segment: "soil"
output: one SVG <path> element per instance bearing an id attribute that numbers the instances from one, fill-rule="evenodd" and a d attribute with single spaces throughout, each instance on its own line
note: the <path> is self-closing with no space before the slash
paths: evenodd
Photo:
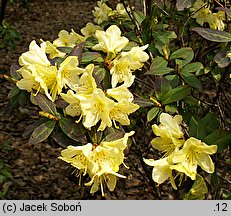
<path id="1" fill-rule="evenodd" d="M 0 78 L 0 144 L 9 143 L 10 149 L 6 151 L 0 151 L 0 159 L 2 159 L 12 174 L 12 178 L 6 183 L 1 185 L 7 192 L 3 199 L 106 199 L 116 199 L 125 200 L 137 199 L 141 200 L 170 199 L 175 199 L 171 194 L 171 187 L 167 184 L 157 188 L 147 175 L 141 162 L 136 153 L 136 148 L 130 148 L 127 152 L 127 159 L 125 162 L 129 169 L 122 168 L 120 173 L 127 175 L 127 180 L 120 179 L 117 184 L 115 191 L 111 192 L 107 190 L 105 198 L 103 198 L 100 191 L 90 196 L 89 189 L 78 186 L 77 181 L 68 175 L 69 166 L 58 158 L 62 149 L 63 149 L 49 139 L 45 142 L 34 145 L 28 144 L 28 139 L 23 138 L 22 135 L 26 127 L 38 118 L 38 110 L 33 106 L 27 106 L 16 111 L 12 116 L 8 117 L 4 116 L 4 110 L 8 101 L 8 95 L 10 90 L 14 85 Z M 96 1 L 92 0 L 68 0 L 64 1 L 58 0 L 51 0 L 45 1 L 41 0 L 31 1 L 29 3 L 29 11 L 16 3 L 7 6 L 5 18 L 9 24 L 13 25 L 22 34 L 22 39 L 15 49 L 6 49 L 0 50 L 0 72 L 8 74 L 11 65 L 18 63 L 18 59 L 21 54 L 28 50 L 29 43 L 33 40 L 40 42 L 40 39 L 53 41 L 56 38 L 60 30 L 65 29 L 69 31 L 73 28 L 77 32 L 89 22 L 93 20 L 92 14 L 92 10 L 96 5 Z M 147 144 L 143 144 L 143 148 L 147 148 Z M 151 169 L 147 168 L 149 172 L 151 175 Z"/>

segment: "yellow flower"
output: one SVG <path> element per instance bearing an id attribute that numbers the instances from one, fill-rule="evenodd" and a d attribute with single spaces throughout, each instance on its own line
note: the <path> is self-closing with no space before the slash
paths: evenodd
<path id="1" fill-rule="evenodd" d="M 193 180 L 196 180 L 197 168 L 198 165 L 205 171 L 209 173 L 213 173 L 214 171 L 214 164 L 210 156 L 208 155 L 216 153 L 217 149 L 217 145 L 210 145 L 210 146 L 193 137 L 190 137 L 184 144 L 183 148 L 178 152 L 174 153 L 173 157 L 172 158 L 173 163 L 178 163 L 172 167 L 179 172 L 183 172 Z"/>
<path id="2" fill-rule="evenodd" d="M 26 90 L 29 92 L 33 89 L 37 90 L 40 89 L 40 84 L 36 81 L 35 77 L 36 79 L 37 74 L 34 69 L 32 72 L 30 69 L 26 67 L 23 67 L 18 70 L 18 72 L 21 74 L 22 78 L 22 79 L 18 81 L 17 82 L 16 84 L 19 89 Z"/>
<path id="3" fill-rule="evenodd" d="M 120 57 L 122 58 L 115 59 L 113 60 L 112 65 L 113 65 L 111 69 L 110 70 L 111 75 L 112 73 L 111 82 L 112 88 L 115 88 L 118 83 L 120 83 L 124 82 L 123 85 L 123 86 L 128 87 L 130 87 L 133 83 L 135 79 L 135 75 L 132 75 L 132 72 L 130 68 L 130 64 L 127 58 L 126 58 Z"/>
<path id="4" fill-rule="evenodd" d="M 101 120 L 101 123 L 98 129 L 98 131 L 103 131 L 107 126 L 109 127 L 113 126 L 109 115 L 114 106 L 114 101 L 106 97 L 104 93 L 101 89 L 97 88 L 93 90 L 91 97 L 87 98 L 81 100 L 81 106 L 83 117 L 83 125 L 87 128 L 91 129 L 90 128 L 95 125 Z"/>
<path id="5" fill-rule="evenodd" d="M 165 156 L 171 155 L 170 154 L 175 151 L 178 151 L 181 146 L 182 146 L 184 142 L 182 129 L 180 125 L 182 121 L 182 116 L 178 115 L 176 115 L 173 117 L 170 115 L 166 113 L 161 113 L 160 118 L 160 122 L 161 124 L 159 126 L 155 124 L 152 127 L 154 134 L 159 137 L 152 139 L 151 144 L 154 148 L 160 150 L 158 151 L 166 152 Z"/>
<path id="6" fill-rule="evenodd" d="M 79 63 L 78 58 L 77 56 L 68 56 L 60 65 L 58 70 L 58 74 L 60 81 L 61 79 L 62 85 L 62 86 L 66 87 L 67 84 L 70 88 L 76 84 L 79 80 L 79 75 L 83 73 L 83 71 L 82 69 L 77 67 Z"/>
<path id="7" fill-rule="evenodd" d="M 118 100 L 117 101 L 114 106 L 114 107 L 110 113 L 110 117 L 113 121 L 117 121 L 122 125 L 129 125 L 130 123 L 130 119 L 129 121 L 128 115 L 136 111 L 140 107 L 136 104 L 132 103 L 133 99 L 133 95 L 132 94 L 126 87 L 122 86 L 116 88 L 110 89 L 107 90 L 107 95 L 108 95 L 116 100 Z"/>
<path id="8" fill-rule="evenodd" d="M 175 184 L 174 178 L 172 174 L 172 164 L 168 161 L 170 161 L 167 157 L 157 160 L 149 159 L 143 159 L 146 164 L 150 166 L 154 166 L 152 173 L 152 178 L 156 183 L 161 184 L 165 181 L 170 178 L 170 180 L 171 184 L 174 189 L 178 189 L 177 188 Z"/>
<path id="9" fill-rule="evenodd" d="M 82 146 L 68 146 L 67 149 L 63 150 L 62 149 L 61 156 L 58 158 L 66 162 L 71 164 L 74 167 L 80 170 L 85 176 L 88 171 L 89 162 L 88 159 L 89 156 L 92 152 L 93 145 L 90 143 L 87 144 Z"/>
<path id="10" fill-rule="evenodd" d="M 122 3 L 118 3 L 116 7 L 116 12 L 121 16 L 126 17 L 124 18 L 129 18 L 129 16 L 125 8 L 124 9 L 124 5 Z M 129 7 L 127 8 L 128 12 L 130 12 L 130 8 Z"/>
<path id="11" fill-rule="evenodd" d="M 72 90 L 69 90 L 68 89 L 67 94 L 62 93 L 60 94 L 63 99 L 68 103 L 70 104 L 65 108 L 66 113 L 69 115 L 73 117 L 81 115 L 81 112 L 80 101 L 77 96 Z"/>
<path id="12" fill-rule="evenodd" d="M 94 23 L 88 22 L 90 23 L 87 23 L 85 27 L 81 29 L 81 33 L 87 38 L 93 36 L 95 34 L 96 30 L 101 30 L 101 27 L 97 25 L 92 24 Z"/>
<path id="13" fill-rule="evenodd" d="M 210 28 L 217 30 L 223 31 L 225 27 L 225 25 L 223 21 L 224 19 L 225 21 L 225 13 L 224 11 L 220 11 L 217 13 L 213 13 L 213 19 L 211 19 L 208 21 L 210 26 Z"/>
<path id="14" fill-rule="evenodd" d="M 75 47 L 73 46 L 77 45 L 77 41 L 76 37 L 72 34 L 71 35 L 68 31 L 64 30 L 61 30 L 58 35 L 58 38 L 53 41 L 53 44 L 57 47 Z"/>
<path id="15" fill-rule="evenodd" d="M 115 56 L 117 52 L 118 53 L 119 52 L 128 44 L 129 40 L 125 37 L 121 37 L 121 33 L 120 29 L 116 25 L 112 25 L 105 31 L 107 32 L 100 30 L 96 30 L 95 35 L 99 42 L 99 44 L 97 44 L 92 48 L 95 50 L 100 50 L 107 53 L 110 53 Z"/>
<path id="16" fill-rule="evenodd" d="M 103 22 L 108 20 L 108 14 L 113 10 L 104 3 L 100 1 L 97 2 L 98 6 L 97 8 L 96 6 L 92 12 L 95 18 L 94 19 L 95 22 L 99 24 L 101 24 Z"/>
<path id="17" fill-rule="evenodd" d="M 19 58 L 19 64 L 22 66 L 36 65 L 35 64 L 41 65 L 46 67 L 51 65 L 51 64 L 46 55 L 46 51 L 45 53 L 46 48 L 46 44 L 45 42 L 41 43 L 41 47 L 38 46 L 34 40 L 30 43 L 29 47 L 29 51 L 26 52 L 22 54 Z"/>
<path id="18" fill-rule="evenodd" d="M 197 173 L 195 181 L 192 187 L 188 193 L 184 196 L 184 200 L 203 200 L 205 198 L 205 194 L 209 193 L 208 192 L 208 190 L 205 182 L 203 177 L 198 174 Z"/>
<path id="19" fill-rule="evenodd" d="M 58 50 L 57 47 L 58 46 L 56 46 L 52 43 L 50 41 L 46 41 L 46 53 L 50 55 L 48 56 L 52 59 L 58 57 L 64 58 L 63 57 L 67 54 L 65 53 L 64 53 Z"/>

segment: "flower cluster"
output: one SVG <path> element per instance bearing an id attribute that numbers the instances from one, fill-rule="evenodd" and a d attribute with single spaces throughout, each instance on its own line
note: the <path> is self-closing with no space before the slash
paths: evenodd
<path id="1" fill-rule="evenodd" d="M 161 184 L 169 178 L 174 189 L 177 189 L 173 175 L 173 170 L 177 172 L 179 176 L 184 174 L 189 177 L 193 180 L 196 180 L 197 172 L 197 166 L 199 166 L 205 171 L 209 173 L 214 173 L 214 165 L 210 156 L 209 155 L 216 153 L 217 149 L 217 145 L 211 145 L 209 146 L 203 142 L 193 137 L 191 137 L 185 140 L 181 125 L 182 121 L 182 116 L 178 115 L 173 117 L 166 113 L 161 113 L 160 118 L 160 125 L 152 125 L 153 131 L 157 137 L 151 141 L 152 146 L 160 151 L 165 153 L 164 157 L 158 160 L 148 159 L 144 159 L 145 163 L 151 166 L 154 166 L 152 174 L 152 178 L 156 183 Z"/>
<path id="2" fill-rule="evenodd" d="M 119 166 L 123 163 L 124 155 L 123 151 L 127 146 L 128 137 L 133 135 L 134 133 L 132 130 L 130 133 L 126 133 L 123 138 L 113 141 L 103 141 L 98 144 L 93 144 L 89 143 L 85 145 L 81 146 L 70 146 L 66 149 L 61 152 L 61 156 L 59 158 L 68 163 L 69 163 L 79 171 L 78 175 L 83 175 L 84 176 L 88 174 L 91 179 L 88 183 L 85 183 L 86 186 L 91 186 L 90 193 L 94 193 L 98 190 L 100 185 L 102 196 L 104 196 L 104 182 L 109 189 L 109 190 L 113 191 L 116 185 L 117 177 L 126 178 L 126 177 L 122 175 L 117 173 L 119 170 Z"/>
<path id="3" fill-rule="evenodd" d="M 217 13 L 212 13 L 212 12 L 209 8 L 208 4 L 203 2 L 202 0 L 197 0 L 193 5 L 193 7 L 189 10 L 194 13 L 192 17 L 196 19 L 196 22 L 202 26 L 203 26 L 204 23 L 208 23 L 211 29 L 224 30 L 225 26 L 223 20 L 225 20 L 225 13 L 224 11 L 220 11 Z"/>
<path id="4" fill-rule="evenodd" d="M 138 69 L 142 68 L 144 62 L 148 60 L 149 56 L 144 51 L 148 46 L 136 47 L 132 47 L 130 51 L 120 52 L 129 42 L 127 38 L 121 36 L 121 31 L 116 25 L 112 25 L 105 31 L 96 29 L 95 36 L 99 43 L 93 46 L 92 50 L 102 51 L 107 54 L 105 61 L 111 67 L 105 68 L 111 73 L 111 84 L 112 88 L 106 89 L 102 89 L 94 78 L 94 72 L 97 70 L 95 65 L 91 63 L 84 68 L 80 67 L 81 62 L 79 61 L 78 56 L 73 56 L 62 53 L 66 56 L 62 58 L 61 63 L 53 65 L 49 59 L 55 56 L 59 52 L 50 53 L 52 45 L 56 51 L 58 46 L 74 46 L 78 44 L 78 37 L 74 34 L 66 34 L 65 31 L 61 31 L 58 38 L 53 43 L 43 42 L 38 46 L 35 41 L 31 42 L 28 52 L 22 54 L 19 59 L 19 62 L 22 67 L 18 70 L 23 78 L 17 82 L 17 86 L 21 89 L 29 91 L 44 92 L 50 100 L 55 101 L 59 95 L 69 104 L 65 109 L 67 114 L 73 117 L 78 116 L 83 119 L 83 125 L 88 129 L 96 125 L 101 120 L 98 130 L 102 131 L 107 127 L 111 127 L 113 121 L 116 127 L 116 121 L 122 125 L 130 125 L 128 115 L 136 111 L 140 107 L 133 103 L 133 95 L 128 89 L 134 81 L 135 76 L 131 73 Z M 86 26 L 84 30 L 86 35 L 90 35 L 86 31 Z M 50 54 L 48 59 L 47 54 Z M 66 93 L 62 90 L 65 89 Z"/>

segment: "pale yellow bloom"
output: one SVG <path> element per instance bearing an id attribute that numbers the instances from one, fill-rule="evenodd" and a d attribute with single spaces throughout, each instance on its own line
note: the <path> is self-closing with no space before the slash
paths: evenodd
<path id="1" fill-rule="evenodd" d="M 116 11 L 120 16 L 124 17 L 129 18 L 129 16 L 125 8 L 124 9 L 124 5 L 122 3 L 118 3 L 116 7 Z M 127 8 L 128 12 L 130 12 L 130 8 Z"/>
<path id="2" fill-rule="evenodd" d="M 181 146 L 182 146 L 184 142 L 182 129 L 180 125 L 181 125 L 182 121 L 182 116 L 178 115 L 176 115 L 173 117 L 170 115 L 166 113 L 161 113 L 160 118 L 160 125 L 155 125 L 157 124 L 152 125 L 152 128 L 155 135 L 158 136 L 151 141 L 151 146 L 152 144 L 153 148 L 157 149 L 160 151 L 165 152 L 165 156 L 171 155 L 170 154 L 175 151 L 178 151 Z"/>
<path id="3" fill-rule="evenodd" d="M 61 156 L 58 158 L 66 162 L 71 164 L 74 167 L 82 171 L 83 175 L 87 175 L 85 174 L 87 173 L 89 168 L 88 169 L 89 163 L 88 158 L 91 153 L 92 153 L 93 145 L 90 143 L 87 144 L 82 146 L 68 146 L 67 149 L 63 150 L 62 149 Z"/>
<path id="4" fill-rule="evenodd" d="M 79 79 L 79 74 L 80 76 L 83 72 L 84 71 L 80 68 L 78 68 L 79 63 L 78 58 L 77 56 L 68 56 L 60 65 L 58 70 L 58 74 L 60 81 L 61 79 L 62 85 L 62 86 L 66 87 L 67 84 L 70 88 L 73 86 L 77 83 L 78 83 Z"/>
<path id="5" fill-rule="evenodd" d="M 29 47 L 29 51 L 26 52 L 22 54 L 19 58 L 19 64 L 22 66 L 36 65 L 35 64 L 41 65 L 46 67 L 51 65 L 51 64 L 46 55 L 46 51 L 45 53 L 46 47 L 46 43 L 44 42 L 39 46 L 35 43 L 37 42 L 33 40 L 30 44 Z"/>
<path id="6" fill-rule="evenodd" d="M 225 13 L 224 11 L 220 11 L 217 13 L 213 13 L 213 19 L 212 19 L 208 21 L 210 26 L 210 28 L 217 30 L 223 31 L 225 27 L 225 25 L 223 21 L 224 19 L 225 21 Z"/>
<path id="7" fill-rule="evenodd" d="M 91 97 L 81 100 L 81 106 L 83 117 L 83 125 L 87 128 L 91 129 L 90 128 L 95 125 L 101 120 L 101 123 L 98 129 L 98 131 L 102 131 L 107 127 L 111 127 L 112 123 L 109 115 L 114 106 L 114 101 L 106 97 L 104 93 L 101 89 L 97 88 L 93 90 Z"/>
<path id="8" fill-rule="evenodd" d="M 66 54 L 67 53 L 64 53 L 58 50 L 56 45 L 55 45 L 49 41 L 46 41 L 46 53 L 49 54 L 50 58 L 52 59 L 58 57 L 59 57 L 63 58 Z"/>
<path id="9" fill-rule="evenodd" d="M 98 40 L 99 44 L 97 44 L 92 48 L 95 50 L 100 50 L 107 53 L 112 53 L 114 56 L 119 52 L 128 44 L 129 40 L 125 37 L 121 37 L 121 32 L 118 26 L 114 25 L 111 25 L 106 31 L 107 32 L 100 30 L 96 30 L 95 35 L 95 36 Z"/>
<path id="10" fill-rule="evenodd" d="M 74 34 L 70 34 L 69 32 L 65 30 L 61 30 L 58 35 L 58 38 L 53 41 L 53 44 L 57 47 L 74 47 L 78 42 L 76 36 Z"/>
<path id="11" fill-rule="evenodd" d="M 168 157 L 165 157 L 165 158 L 157 160 L 149 159 L 143 159 L 146 164 L 154 167 L 152 173 L 152 178 L 156 183 L 161 184 L 165 181 L 170 178 L 170 180 L 171 184 L 174 189 L 178 189 L 177 188 L 175 184 L 174 178 L 172 174 L 172 165 L 169 160 Z"/>
<path id="12" fill-rule="evenodd" d="M 70 104 L 65 108 L 66 113 L 71 116 L 73 117 L 81 115 L 81 112 L 80 101 L 77 96 L 72 90 L 68 90 L 66 94 L 62 93 L 60 94 L 63 99 L 68 103 Z"/>
<path id="13" fill-rule="evenodd" d="M 98 6 L 97 8 L 96 6 L 92 12 L 95 18 L 94 19 L 95 22 L 99 24 L 101 24 L 103 22 L 108 20 L 108 15 L 112 10 L 111 8 L 106 5 L 107 4 L 100 2 L 102 1 L 99 1 L 97 2 Z"/>
<path id="14" fill-rule="evenodd" d="M 184 196 L 184 200 L 203 200 L 205 198 L 205 194 L 209 193 L 208 192 L 208 190 L 205 182 L 203 177 L 198 174 L 197 173 L 196 178 L 192 187 L 188 193 Z"/>
<path id="15" fill-rule="evenodd" d="M 97 25 L 92 24 L 94 23 L 88 22 L 90 23 L 87 23 L 85 27 L 81 29 L 81 33 L 87 38 L 93 36 L 94 36 L 94 35 L 96 31 L 97 30 L 101 30 L 101 27 Z"/>
<path id="16" fill-rule="evenodd" d="M 113 121 L 117 121 L 122 125 L 129 125 L 130 123 L 130 119 L 129 121 L 128 115 L 136 111 L 140 107 L 136 104 L 132 103 L 133 99 L 133 95 L 132 94 L 126 87 L 122 86 L 116 88 L 110 89 L 107 90 L 107 95 L 108 95 L 116 100 L 118 100 L 117 101 L 114 106 L 114 107 L 110 113 L 110 117 Z"/>
<path id="17" fill-rule="evenodd" d="M 172 158 L 173 163 L 177 163 L 177 165 L 174 165 L 173 168 L 178 171 L 184 173 L 188 176 L 193 180 L 196 180 L 197 168 L 198 165 L 205 171 L 209 173 L 213 173 L 214 171 L 214 164 L 210 156 L 208 155 L 216 153 L 217 149 L 217 145 L 208 145 L 193 137 L 190 137 L 184 144 L 183 148 L 179 151 L 174 154 Z"/>

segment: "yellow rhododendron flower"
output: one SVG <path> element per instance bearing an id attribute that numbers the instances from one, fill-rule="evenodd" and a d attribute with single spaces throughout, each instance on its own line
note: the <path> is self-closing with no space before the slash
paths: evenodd
<path id="1" fill-rule="evenodd" d="M 178 152 L 174 153 L 173 157 L 172 158 L 173 163 L 177 163 L 177 165 L 174 165 L 174 169 L 180 172 L 183 172 L 193 180 L 196 180 L 197 168 L 198 165 L 205 171 L 209 173 L 213 173 L 214 171 L 214 164 L 210 156 L 209 155 L 216 153 L 217 149 L 217 145 L 208 145 L 193 137 L 190 137 L 184 144 L 183 148 Z"/>
<path id="2" fill-rule="evenodd" d="M 130 87 L 134 81 L 135 77 L 132 73 L 134 71 L 143 67 L 144 62 L 146 62 L 149 58 L 148 54 L 143 51 L 149 46 L 147 45 L 144 46 L 140 47 L 134 47 L 128 52 L 122 52 L 120 56 L 112 61 L 112 69 L 111 67 L 110 72 L 112 75 L 112 79 L 111 83 L 113 88 L 118 84 L 116 83 L 120 83 L 124 82 L 123 86 Z"/>
<path id="3" fill-rule="evenodd" d="M 72 90 L 68 90 L 66 94 L 62 93 L 60 94 L 63 99 L 68 103 L 70 104 L 65 108 L 66 113 L 71 116 L 73 117 L 81 115 L 81 112 L 80 101 L 77 96 Z"/>
<path id="4" fill-rule="evenodd" d="M 78 58 L 77 56 L 68 56 L 60 65 L 58 70 L 58 74 L 60 81 L 61 79 L 62 85 L 62 86 L 66 87 L 67 84 L 70 88 L 73 86 L 77 83 L 79 79 L 79 74 L 80 76 L 83 72 L 84 71 L 80 68 L 78 68 L 79 63 Z"/>
<path id="5" fill-rule="evenodd" d="M 172 165 L 167 157 L 157 160 L 149 159 L 143 159 L 146 164 L 150 166 L 154 166 L 152 173 L 152 178 L 156 183 L 161 184 L 165 181 L 170 178 L 170 180 L 171 184 L 174 189 L 177 189 L 174 178 L 172 174 Z"/>
<path id="6" fill-rule="evenodd" d="M 130 8 L 128 7 L 126 12 L 126 10 L 123 4 L 122 3 L 118 3 L 116 7 L 116 12 L 121 16 L 126 17 L 124 18 L 129 18 L 129 16 L 127 12 L 127 11 L 130 12 Z"/>
<path id="7" fill-rule="evenodd" d="M 81 29 L 81 33 L 87 38 L 93 36 L 95 34 L 96 30 L 100 30 L 103 28 L 99 27 L 101 26 L 95 25 L 94 24 L 90 22 L 88 23 L 87 23 L 85 27 Z"/>
<path id="8" fill-rule="evenodd" d="M 64 53 L 58 50 L 57 47 L 58 46 L 56 46 L 52 43 L 50 41 L 46 41 L 46 53 L 50 55 L 48 56 L 52 59 L 58 57 L 64 58 L 63 57 L 67 54 L 65 53 Z"/>
<path id="9" fill-rule="evenodd" d="M 59 158 L 68 163 L 69 163 L 80 171 L 80 174 L 84 175 L 88 174 L 91 179 L 92 180 L 85 184 L 87 186 L 91 186 L 91 193 L 96 192 L 99 188 L 100 185 L 103 197 L 104 195 L 103 185 L 105 182 L 109 190 L 113 191 L 116 185 L 117 177 L 126 178 L 126 177 L 117 173 L 119 170 L 119 166 L 123 163 L 124 155 L 123 151 L 127 146 L 128 137 L 133 135 L 134 133 L 132 130 L 130 133 L 126 133 L 123 138 L 113 141 L 109 142 L 103 141 L 98 144 L 93 144 L 89 143 L 85 145 L 81 146 L 73 147 L 75 146 L 70 146 L 66 149 L 61 152 L 61 156 Z"/>
<path id="10" fill-rule="evenodd" d="M 209 21 L 210 28 L 217 30 L 223 31 L 225 27 L 225 25 L 223 21 L 224 19 L 225 21 L 225 13 L 224 11 L 220 11 L 217 13 L 213 13 L 213 18 L 210 20 Z"/>
<path id="11" fill-rule="evenodd" d="M 94 19 L 95 22 L 99 24 L 101 24 L 103 22 L 108 20 L 108 14 L 113 10 L 104 3 L 100 1 L 97 2 L 98 6 L 97 8 L 96 6 L 92 12 L 95 18 Z"/>
<path id="12" fill-rule="evenodd" d="M 46 42 L 40 44 L 42 45 L 39 46 L 35 43 L 37 42 L 33 40 L 30 44 L 29 47 L 29 51 L 26 52 L 22 54 L 19 58 L 19 64 L 22 66 L 36 65 L 35 64 L 41 65 L 46 67 L 51 65 L 51 64 L 46 55 L 46 51 L 45 53 L 46 47 Z"/>
<path id="13" fill-rule="evenodd" d="M 198 174 L 197 173 L 196 178 L 191 189 L 190 190 L 184 197 L 184 200 L 203 200 L 205 198 L 205 194 L 209 193 L 208 192 L 208 190 L 205 182 L 203 177 Z"/>
<path id="14" fill-rule="evenodd" d="M 117 101 L 114 106 L 114 107 L 110 113 L 110 117 L 113 121 L 117 121 L 118 122 L 122 125 L 129 125 L 130 123 L 130 119 L 129 121 L 128 115 L 136 111 L 140 107 L 136 104 L 132 103 L 133 99 L 133 95 L 132 94 L 126 87 L 122 86 L 116 88 L 110 89 L 107 90 L 107 95 L 108 95 L 116 100 L 118 100 Z"/>
<path id="15" fill-rule="evenodd" d="M 184 142 L 182 129 L 180 125 L 182 122 L 182 116 L 178 115 L 176 115 L 173 117 L 170 115 L 166 113 L 161 113 L 160 118 L 160 122 L 161 124 L 159 126 L 155 124 L 152 127 L 154 134 L 159 137 L 154 138 L 151 142 L 151 144 L 154 148 L 166 153 L 165 156 L 169 155 L 173 152 L 178 150 L 182 146 Z"/>
<path id="16" fill-rule="evenodd" d="M 99 44 L 97 44 L 92 48 L 95 50 L 100 50 L 107 53 L 112 53 L 114 56 L 119 52 L 128 44 L 129 40 L 125 37 L 121 37 L 121 32 L 118 26 L 114 25 L 111 25 L 106 31 L 107 32 L 100 30 L 96 30 L 95 35 L 95 36 L 98 40 Z"/>
<path id="17" fill-rule="evenodd" d="M 114 106 L 114 101 L 106 97 L 104 93 L 101 89 L 97 88 L 93 90 L 91 97 L 81 100 L 81 106 L 83 117 L 83 125 L 87 128 L 91 129 L 90 128 L 95 125 L 101 120 L 101 123 L 98 129 L 98 131 L 103 131 L 107 126 L 109 127 L 113 126 L 109 115 Z"/>
<path id="18" fill-rule="evenodd" d="M 58 38 L 53 41 L 53 44 L 57 47 L 75 47 L 73 46 L 77 45 L 78 41 L 75 35 L 70 33 L 69 32 L 65 30 L 61 30 L 58 35 Z"/>

